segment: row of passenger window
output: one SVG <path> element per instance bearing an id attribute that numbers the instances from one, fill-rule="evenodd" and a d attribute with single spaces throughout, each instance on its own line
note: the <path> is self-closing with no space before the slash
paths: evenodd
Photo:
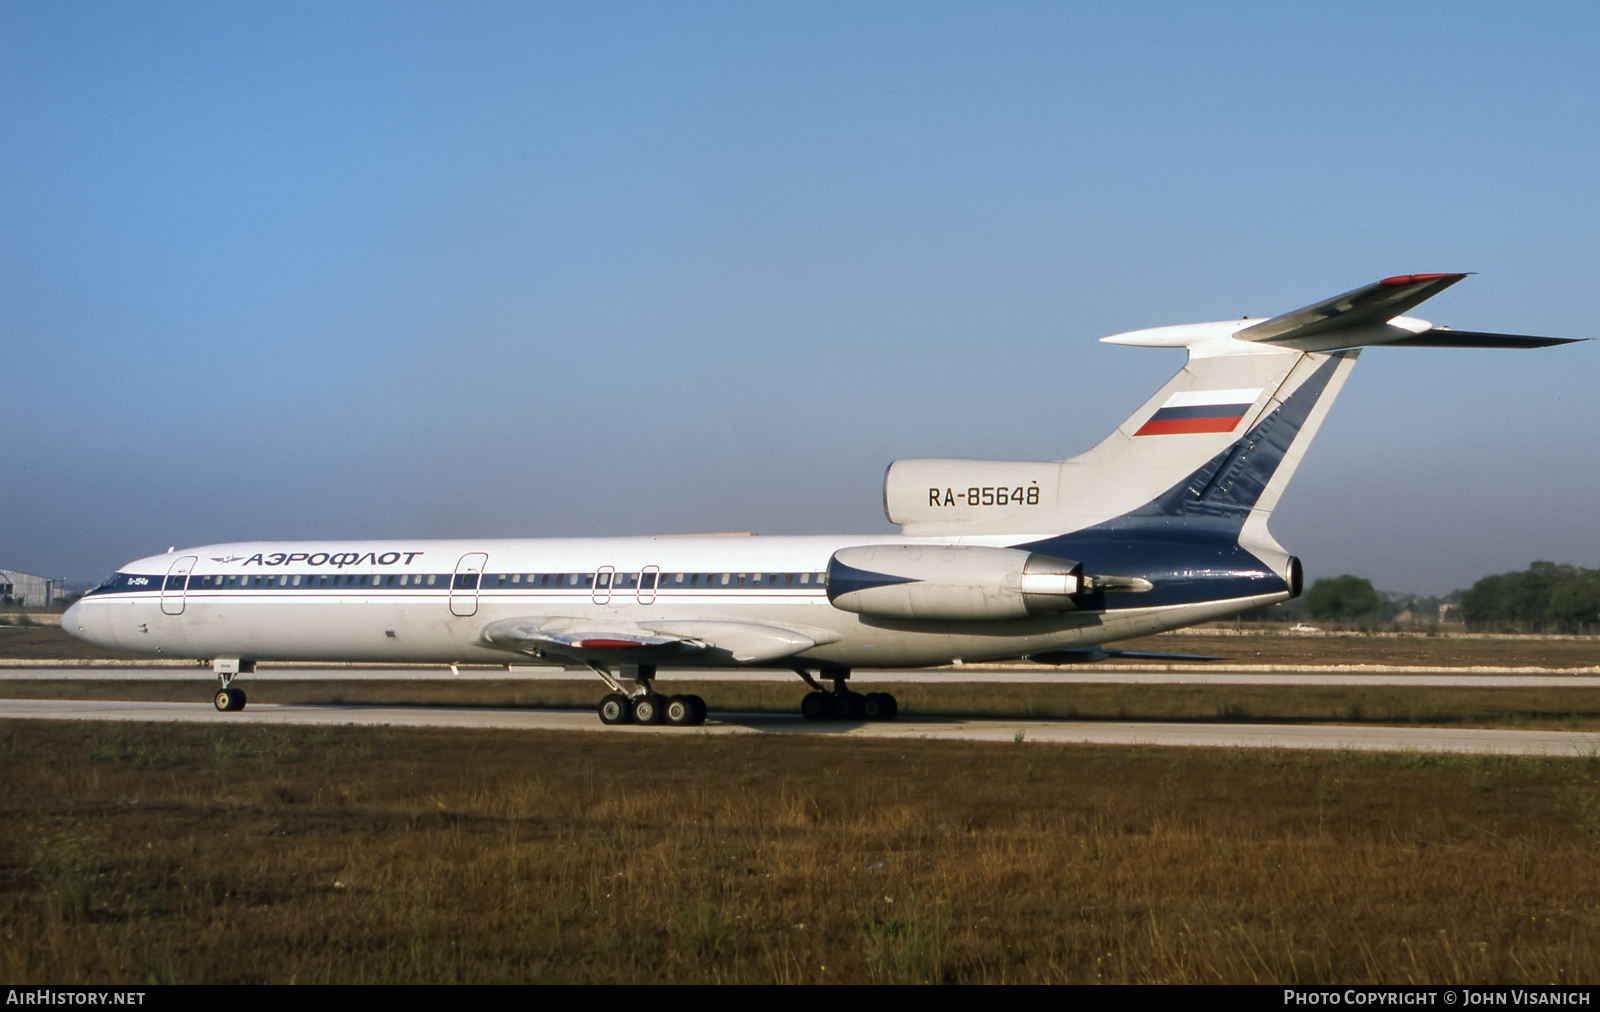
<path id="1" fill-rule="evenodd" d="M 192 591 L 246 587 L 299 587 L 312 588 L 335 587 L 371 587 L 448 586 L 451 574 L 282 574 L 226 575 L 206 575 L 189 578 L 187 590 Z M 184 576 L 167 576 L 167 589 L 183 588 Z"/>
<path id="2" fill-rule="evenodd" d="M 481 580 L 474 574 L 222 574 L 187 577 L 182 575 L 150 576 L 119 574 L 97 589 L 104 591 L 131 590 L 185 590 L 193 592 L 239 588 L 384 588 L 435 587 L 455 590 L 496 589 L 609 590 L 615 592 L 776 588 L 824 588 L 825 573 L 783 573 L 619 573 L 605 570 L 597 573 L 523 574 L 486 574 Z"/>
<path id="3" fill-rule="evenodd" d="M 489 574 L 484 579 L 482 587 L 573 587 L 595 589 L 631 590 L 707 588 L 721 587 L 820 587 L 824 585 L 824 573 L 659 573 L 655 571 L 636 573 L 603 570 L 596 573 L 552 574 Z"/>

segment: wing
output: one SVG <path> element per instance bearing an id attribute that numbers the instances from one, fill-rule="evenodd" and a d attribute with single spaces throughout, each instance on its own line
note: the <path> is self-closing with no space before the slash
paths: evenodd
<path id="1" fill-rule="evenodd" d="M 1234 332 L 1237 339 L 1295 348 L 1305 351 L 1325 351 L 1372 345 L 1496 348 L 1528 348 L 1573 343 L 1572 339 L 1450 330 L 1401 315 L 1469 275 L 1462 273 L 1393 276 L 1324 301 L 1249 326 Z"/>
<path id="2" fill-rule="evenodd" d="M 553 655 L 582 662 L 593 660 L 649 663 L 692 653 L 700 647 L 682 637 L 658 635 L 636 628 L 583 625 L 574 620 L 535 618 L 496 621 L 483 630 L 482 639 L 496 648 L 540 656 Z"/>
<path id="3" fill-rule="evenodd" d="M 500 620 L 484 628 L 482 638 L 489 645 L 506 650 L 538 656 L 553 656 L 585 663 L 633 663 L 637 664 L 684 663 L 761 663 L 795 655 L 815 646 L 838 639 L 837 634 L 821 630 L 792 628 L 732 621 L 700 620 L 633 623 L 615 620 L 600 623 L 587 619 L 545 616 Z"/>

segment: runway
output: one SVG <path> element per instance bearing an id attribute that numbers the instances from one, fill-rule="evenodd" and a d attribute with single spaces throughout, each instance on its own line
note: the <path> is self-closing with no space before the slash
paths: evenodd
<path id="1" fill-rule="evenodd" d="M 1294 668 L 1233 665 L 1198 670 L 1106 667 L 1069 669 L 970 665 L 962 668 L 858 670 L 850 681 L 857 685 L 965 683 L 992 684 L 1078 684 L 1456 687 L 1493 688 L 1600 688 L 1598 669 L 1560 670 L 1532 668 L 1423 668 L 1379 665 L 1303 667 Z M 446 666 L 272 666 L 240 678 L 240 687 L 276 681 L 480 681 L 487 680 L 591 682 L 598 686 L 600 681 L 590 671 L 531 667 L 495 668 L 463 668 L 456 675 Z M 205 686 L 216 683 L 210 669 L 194 665 L 146 665 L 128 666 L 66 664 L 20 666 L 0 665 L 0 681 L 192 680 Z M 777 682 L 803 684 L 791 671 L 765 669 L 669 669 L 657 678 L 664 688 L 676 682 Z"/>
<path id="2" fill-rule="evenodd" d="M 242 713 L 219 714 L 207 701 L 216 679 L 206 667 L 145 665 L 123 667 L 65 664 L 0 667 L 0 681 L 161 680 L 195 681 L 195 703 L 61 700 L 0 700 L 0 718 L 71 720 L 478 728 L 646 735 L 723 734 L 827 734 L 841 737 L 1203 747 L 1378 750 L 1571 756 L 1600 754 L 1600 732 L 1397 727 L 1325 724 L 1310 725 L 951 718 L 906 718 L 887 724 L 812 722 L 790 715 L 717 713 L 701 728 L 606 727 L 588 710 L 337 704 L 252 704 Z M 1360 670 L 1266 671 L 1234 666 L 1198 670 L 1070 669 L 972 665 L 964 668 L 858 671 L 851 681 L 858 686 L 935 683 L 1346 686 L 1407 686 L 1445 688 L 1600 688 L 1600 676 L 1533 669 L 1423 669 L 1364 666 Z M 595 682 L 598 699 L 600 681 L 588 672 L 536 667 L 464 668 L 456 675 L 447 666 L 273 666 L 239 678 L 240 687 L 279 681 L 515 681 Z M 672 670 L 656 682 L 669 693 L 674 682 L 768 681 L 801 683 L 791 672 L 750 670 Z"/>
<path id="3" fill-rule="evenodd" d="M 208 723 L 248 726 L 317 725 L 384 727 L 426 727 L 576 732 L 644 736 L 818 734 L 857 739 L 924 739 L 1056 745 L 1075 744 L 1313 750 L 1402 751 L 1580 757 L 1600 754 L 1600 732 L 1306 725 L 915 718 L 880 724 L 806 720 L 798 716 L 714 713 L 703 727 L 683 728 L 602 725 L 593 712 L 537 709 L 331 704 L 253 704 L 241 713 L 219 713 L 208 703 L 54 700 L 0 700 L 0 719 Z"/>

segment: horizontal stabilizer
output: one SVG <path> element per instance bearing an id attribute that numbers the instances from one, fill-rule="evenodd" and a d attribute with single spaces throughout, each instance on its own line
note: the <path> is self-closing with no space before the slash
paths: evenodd
<path id="1" fill-rule="evenodd" d="M 1384 324 L 1469 275 L 1463 273 L 1449 273 L 1390 277 L 1307 307 L 1274 317 L 1239 330 L 1234 335 L 1237 339 L 1294 347 L 1302 339 L 1331 332 Z"/>
<path id="2" fill-rule="evenodd" d="M 1584 341 L 1584 338 L 1562 338 L 1453 330 L 1448 328 L 1435 327 L 1430 330 L 1408 337 L 1388 342 L 1388 346 L 1444 348 L 1488 348 L 1523 349 L 1547 347 Z"/>
<path id="3" fill-rule="evenodd" d="M 1191 362 L 1207 358 L 1269 352 L 1279 349 L 1324 353 L 1376 346 L 1527 349 L 1573 343 L 1578 339 L 1454 330 L 1402 314 L 1469 275 L 1454 273 L 1393 276 L 1301 309 L 1256 322 L 1234 320 L 1155 327 L 1103 337 L 1103 343 L 1145 347 L 1182 347 L 1189 350 Z"/>

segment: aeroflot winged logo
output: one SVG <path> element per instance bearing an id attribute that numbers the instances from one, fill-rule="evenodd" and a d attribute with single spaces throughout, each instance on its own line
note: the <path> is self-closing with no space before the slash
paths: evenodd
<path id="1" fill-rule="evenodd" d="M 212 557 L 213 561 L 224 563 L 240 562 L 244 565 L 278 566 L 291 565 L 299 563 L 314 567 L 330 565 L 340 569 L 346 566 L 364 564 L 385 566 L 399 564 L 411 565 L 413 560 L 426 553 L 419 551 L 404 552 L 392 551 L 380 553 L 373 551 L 363 552 L 348 552 L 286 553 L 282 552 L 258 553 L 249 557 L 234 555 L 223 557 Z"/>
<path id="2" fill-rule="evenodd" d="M 1261 388 L 1240 389 L 1181 391 L 1173 394 L 1136 433 L 1135 437 L 1157 435 L 1231 432 L 1249 410 L 1261 392 Z"/>

